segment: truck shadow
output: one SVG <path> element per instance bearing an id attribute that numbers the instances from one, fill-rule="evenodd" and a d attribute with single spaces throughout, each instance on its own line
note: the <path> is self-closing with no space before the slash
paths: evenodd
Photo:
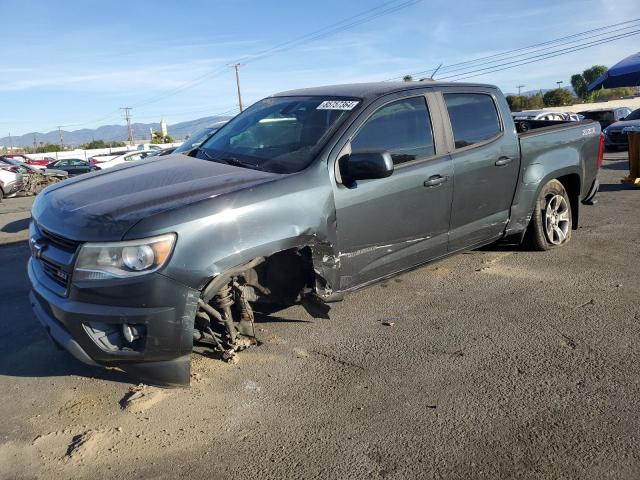
<path id="1" fill-rule="evenodd" d="M 618 161 L 605 163 L 603 164 L 602 169 L 611 170 L 628 170 L 629 168 L 629 164 L 628 160 L 624 160 L 622 161 Z"/>
<path id="2" fill-rule="evenodd" d="M 28 297 L 30 288 L 25 267 L 29 256 L 28 241 L 21 241 L 0 245 L 0 263 L 3 273 L 0 277 L 0 376 L 33 378 L 44 377 L 67 377 L 73 375 L 124 383 L 134 383 L 135 379 L 127 376 L 122 372 L 93 367 L 82 364 L 65 351 L 59 350 L 49 338 L 33 314 Z"/>
<path id="3" fill-rule="evenodd" d="M 30 218 L 25 218 L 27 219 L 22 219 L 7 223 L 7 224 L 2 227 L 1 231 L 5 233 L 17 233 L 21 231 L 29 229 Z"/>
<path id="4" fill-rule="evenodd" d="M 629 184 L 617 183 L 611 184 L 601 184 L 599 190 L 601 192 L 614 192 L 628 190 L 638 190 L 638 187 Z"/>

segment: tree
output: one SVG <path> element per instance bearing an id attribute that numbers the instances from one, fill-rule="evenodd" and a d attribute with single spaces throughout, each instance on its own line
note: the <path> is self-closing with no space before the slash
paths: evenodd
<path id="1" fill-rule="evenodd" d="M 541 91 L 540 91 L 535 94 L 529 97 L 528 98 L 528 109 L 540 109 L 544 107 L 543 95 Z"/>
<path id="2" fill-rule="evenodd" d="M 413 81 L 413 79 L 412 75 L 406 75 L 403 77 L 403 81 L 405 82 L 409 82 Z"/>
<path id="3" fill-rule="evenodd" d="M 542 95 L 540 92 L 530 96 L 522 96 L 510 95 L 506 97 L 506 99 L 512 111 L 532 110 L 539 109 L 543 108 L 544 104 Z"/>
<path id="4" fill-rule="evenodd" d="M 551 90 L 547 92 L 543 95 L 544 106 L 549 107 L 555 107 L 567 105 L 571 105 L 575 102 L 575 98 L 570 92 L 565 89 L 557 88 L 558 89 Z"/>
<path id="5" fill-rule="evenodd" d="M 80 149 L 94 149 L 111 148 L 124 147 L 126 143 L 114 141 L 110 142 L 106 142 L 102 140 L 91 140 L 93 141 L 80 145 Z"/>
<path id="6" fill-rule="evenodd" d="M 163 136 L 161 132 L 153 132 L 153 135 L 151 141 L 152 144 L 157 144 L 174 143 L 174 139 L 169 135 Z"/>
<path id="7" fill-rule="evenodd" d="M 594 95 L 593 93 L 589 93 L 587 89 L 589 84 L 591 83 L 608 71 L 608 67 L 601 65 L 595 65 L 585 70 L 584 70 L 582 74 L 576 74 L 571 77 L 571 84 L 577 96 L 584 101 L 593 101 Z"/>

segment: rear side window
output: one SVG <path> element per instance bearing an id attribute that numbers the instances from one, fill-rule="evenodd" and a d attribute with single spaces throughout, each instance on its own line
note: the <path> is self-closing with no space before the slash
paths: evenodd
<path id="1" fill-rule="evenodd" d="M 414 97 L 393 102 L 382 107 L 369 118 L 351 142 L 352 151 L 371 150 L 381 150 L 388 151 L 391 155 L 395 165 L 435 155 L 435 150 L 431 123 L 425 97 Z"/>
<path id="2" fill-rule="evenodd" d="M 498 135 L 501 131 L 501 126 L 495 104 L 491 96 L 484 94 L 477 94 L 444 94 L 444 99 L 448 110 L 456 148 L 462 148 L 488 140 Z"/>

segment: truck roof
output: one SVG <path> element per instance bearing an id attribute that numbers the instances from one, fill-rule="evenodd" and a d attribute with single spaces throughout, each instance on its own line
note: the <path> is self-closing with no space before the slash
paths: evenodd
<path id="1" fill-rule="evenodd" d="M 423 81 L 419 82 L 382 82 L 360 83 L 331 85 L 299 89 L 286 91 L 274 94 L 273 97 L 286 96 L 320 96 L 353 97 L 360 98 L 366 100 L 379 97 L 386 94 L 413 89 L 418 89 L 433 86 L 479 87 L 488 88 L 496 88 L 495 86 L 486 84 L 451 82 Z"/>

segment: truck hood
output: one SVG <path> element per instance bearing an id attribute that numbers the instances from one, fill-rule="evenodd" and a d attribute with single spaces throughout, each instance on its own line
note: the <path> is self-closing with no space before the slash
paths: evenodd
<path id="1" fill-rule="evenodd" d="M 606 128 L 607 132 L 617 131 L 615 132 L 617 132 L 622 130 L 623 128 L 628 127 L 634 126 L 635 127 L 640 127 L 640 120 L 631 120 L 627 121 L 619 121 L 614 123 L 610 125 Z"/>
<path id="2" fill-rule="evenodd" d="M 122 239 L 125 233 L 139 220 L 164 211 L 171 210 L 231 192 L 253 187 L 282 177 L 283 175 L 238 167 L 185 156 L 179 154 L 146 159 L 73 178 L 46 188 L 36 199 L 32 208 L 32 216 L 38 225 L 58 235 L 77 241 L 113 241 Z"/>

